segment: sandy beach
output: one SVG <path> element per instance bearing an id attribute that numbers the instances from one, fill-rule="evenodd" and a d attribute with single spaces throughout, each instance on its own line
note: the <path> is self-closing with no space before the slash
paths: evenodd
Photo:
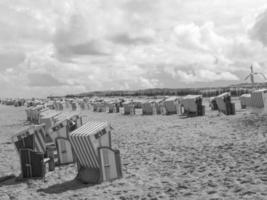
<path id="1" fill-rule="evenodd" d="M 267 116 L 258 116 L 240 108 L 239 102 L 236 100 L 236 115 L 231 116 L 219 115 L 217 111 L 210 111 L 206 100 L 206 115 L 202 117 L 185 118 L 176 115 L 166 116 L 123 116 L 119 114 L 95 113 L 88 111 L 81 111 L 88 116 L 89 120 L 109 121 L 114 129 L 112 135 L 112 146 L 121 151 L 123 178 L 112 182 L 107 182 L 97 185 L 83 185 L 74 179 L 77 173 L 75 164 L 57 167 L 55 171 L 47 172 L 44 180 L 15 181 L 15 178 L 0 183 L 0 200 L 27 200 L 62 199 L 66 200 L 105 199 L 188 199 L 208 200 L 233 199 L 251 199 L 256 200 L 267 199 L 267 144 L 266 140 L 267 130 Z M 11 137 L 26 124 L 25 107 L 17 107 L 0 105 L 0 178 L 9 174 L 19 175 L 20 171 L 19 158 L 11 141 Z"/>

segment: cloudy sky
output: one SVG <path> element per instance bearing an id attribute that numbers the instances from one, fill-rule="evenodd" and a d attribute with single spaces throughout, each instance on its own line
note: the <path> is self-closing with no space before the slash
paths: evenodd
<path id="1" fill-rule="evenodd" d="M 255 70 L 267 73 L 267 11 L 266 0 L 116 0 L 112 1 L 103 0 L 0 0 L 0 97 L 25 97 L 54 95 L 99 90 L 138 89 L 160 87 L 195 87 L 227 85 L 233 83 L 244 82 L 244 78 L 248 72 L 250 66 L 253 62 Z M 264 81 L 259 76 L 256 81 Z"/>

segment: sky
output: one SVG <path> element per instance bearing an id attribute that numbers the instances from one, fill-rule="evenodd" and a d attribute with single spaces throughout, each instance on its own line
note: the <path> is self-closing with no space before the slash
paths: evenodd
<path id="1" fill-rule="evenodd" d="M 267 5 L 266 0 L 118 0 L 111 1 L 99 0 L 0 0 L 0 97 L 45 97 L 49 95 L 56 95 L 75 94 L 89 91 L 104 90 L 130 90 L 152 88 L 212 87 L 244 82 L 244 78 L 249 72 L 249 66 L 253 64 L 254 70 L 267 74 Z M 261 77 L 257 77 L 256 81 L 261 82 L 265 80 Z"/>

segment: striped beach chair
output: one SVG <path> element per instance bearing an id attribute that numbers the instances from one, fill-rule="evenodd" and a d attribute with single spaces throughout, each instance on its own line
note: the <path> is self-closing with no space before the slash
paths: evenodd
<path id="1" fill-rule="evenodd" d="M 49 162 L 51 160 L 47 159 L 44 159 L 44 158 L 46 151 L 45 137 L 44 126 L 42 125 L 33 125 L 19 132 L 15 135 L 12 138 L 12 140 L 15 145 L 17 151 L 20 158 L 21 168 L 21 172 L 22 178 L 44 178 L 45 174 L 45 164 Z"/>
<path id="2" fill-rule="evenodd" d="M 100 183 L 104 181 L 108 181 L 116 179 L 121 177 L 122 175 L 121 171 L 120 154 L 118 150 L 113 150 L 111 147 L 111 130 L 110 125 L 106 122 L 88 122 L 70 134 L 70 141 L 76 156 L 77 160 L 78 172 L 77 179 L 84 183 Z"/>

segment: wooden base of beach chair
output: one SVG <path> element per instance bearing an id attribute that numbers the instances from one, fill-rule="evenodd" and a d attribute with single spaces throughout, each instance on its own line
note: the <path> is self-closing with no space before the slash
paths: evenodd
<path id="1" fill-rule="evenodd" d="M 21 168 L 22 174 L 22 178 L 44 178 L 45 174 L 45 167 L 44 158 L 44 154 L 39 152 L 36 152 L 30 149 L 20 149 Z"/>
<path id="2" fill-rule="evenodd" d="M 95 168 L 91 168 L 79 167 L 78 171 L 78 175 L 77 175 L 76 179 L 82 183 L 87 184 L 96 184 L 100 183 L 101 173 L 100 174 L 100 169 Z"/>

